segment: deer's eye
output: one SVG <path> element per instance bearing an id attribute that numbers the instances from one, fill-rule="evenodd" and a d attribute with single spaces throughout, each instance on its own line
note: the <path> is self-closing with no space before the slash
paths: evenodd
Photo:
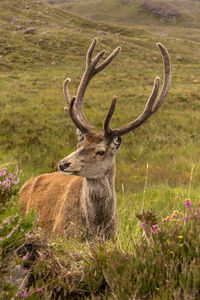
<path id="1" fill-rule="evenodd" d="M 101 150 L 103 151 L 99 151 L 95 154 L 102 156 L 105 154 L 105 151 Z"/>

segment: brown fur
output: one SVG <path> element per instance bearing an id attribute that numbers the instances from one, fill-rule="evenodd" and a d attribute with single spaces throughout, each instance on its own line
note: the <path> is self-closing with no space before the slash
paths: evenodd
<path id="1" fill-rule="evenodd" d="M 39 211 L 39 223 L 40 225 L 46 233 L 52 232 L 55 224 L 59 224 L 59 229 L 57 228 L 56 232 L 64 232 L 64 228 L 70 225 L 69 222 L 69 213 L 71 217 L 71 222 L 77 223 L 77 217 L 75 214 L 71 214 L 70 210 L 74 207 L 79 205 L 80 201 L 80 193 L 82 186 L 83 178 L 74 176 L 65 176 L 59 172 L 49 174 L 44 174 L 34 178 L 32 178 L 24 184 L 20 192 L 19 202 L 20 206 L 22 203 L 22 209 L 24 213 L 28 213 L 31 207 Z M 67 187 L 70 186 L 71 194 L 74 197 L 70 197 L 66 207 L 66 209 L 69 209 L 68 221 L 62 229 L 61 227 L 62 222 L 58 219 L 62 217 L 62 212 L 60 211 L 60 207 L 63 207 L 63 202 L 67 196 Z"/>
<path id="2" fill-rule="evenodd" d="M 20 192 L 19 202 L 22 207 L 22 211 L 26 214 L 33 208 L 39 213 L 39 224 L 46 236 L 48 236 L 53 233 L 57 235 L 63 235 L 66 237 L 74 237 L 83 233 L 89 238 L 100 236 L 107 239 L 113 236 L 117 228 L 116 205 L 114 186 L 115 168 L 115 147 L 105 141 L 101 134 L 95 133 L 86 136 L 84 140 L 78 144 L 78 149 L 65 158 L 60 162 L 64 163 L 70 160 L 69 172 L 75 172 L 77 176 L 72 175 L 66 176 L 60 172 L 56 172 L 51 174 L 44 174 L 31 179 L 24 184 Z M 102 157 L 97 155 L 98 151 L 104 149 L 106 154 Z"/>

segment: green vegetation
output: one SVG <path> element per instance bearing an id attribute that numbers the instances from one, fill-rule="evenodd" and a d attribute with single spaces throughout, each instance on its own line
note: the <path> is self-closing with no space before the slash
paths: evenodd
<path id="1" fill-rule="evenodd" d="M 115 240 L 105 244 L 87 245 L 74 241 L 52 240 L 47 243 L 38 238 L 41 232 L 27 237 L 26 235 L 36 217 L 32 214 L 21 219 L 17 216 L 0 236 L 5 237 L 15 228 L 20 220 L 20 225 L 6 245 L 1 241 L 1 268 L 2 272 L 0 298 L 10 299 L 28 293 L 30 299 L 74 297 L 74 299 L 135 299 L 189 299 L 198 299 L 200 293 L 198 280 L 199 220 L 197 216 L 190 217 L 185 223 L 182 219 L 186 214 L 183 202 L 185 198 L 190 198 L 194 204 L 193 215 L 198 211 L 200 172 L 199 132 L 200 109 L 199 38 L 200 28 L 196 16 L 200 2 L 193 1 L 166 2 L 168 6 L 173 4 L 181 16 L 173 22 L 165 17 L 161 23 L 161 17 L 140 7 L 140 15 L 138 12 L 139 2 L 123 1 L 107 1 L 105 8 L 110 14 L 104 18 L 100 2 L 96 0 L 89 7 L 86 1 L 79 1 L 51 4 L 40 1 L 2 0 L 0 4 L 0 111 L 0 170 L 5 166 L 14 172 L 15 165 L 19 166 L 20 185 L 32 176 L 56 170 L 58 161 L 76 148 L 75 128 L 62 109 L 65 105 L 62 93 L 62 82 L 67 77 L 71 77 L 70 90 L 71 95 L 75 94 L 84 69 L 85 53 L 92 39 L 98 36 L 99 42 L 97 50 L 106 49 L 107 54 L 118 45 L 122 45 L 122 51 L 108 68 L 93 79 L 87 91 L 84 104 L 86 117 L 101 131 L 104 117 L 113 95 L 118 95 L 118 104 L 111 126 L 117 127 L 135 118 L 143 109 L 152 87 L 155 76 L 163 77 L 161 57 L 155 42 L 160 41 L 166 46 L 171 56 L 172 68 L 172 85 L 169 96 L 161 109 L 141 127 L 123 138 L 123 144 L 117 159 L 116 185 L 119 215 L 119 231 Z M 24 264 L 24 256 L 29 262 L 29 269 L 34 264 L 34 273 L 28 292 L 9 280 L 8 271 L 16 270 L 13 265 L 20 266 Z M 142 213 L 142 209 L 155 213 L 159 229 L 159 233 L 146 235 L 141 227 L 141 223 L 135 216 Z M 16 190 L 10 193 L 8 206 L 1 213 L 0 223 L 10 216 L 14 217 L 20 212 L 16 205 Z M 26 244 L 34 245 L 34 254 L 38 251 L 42 254 L 39 259 L 27 257 Z M 175 210 L 179 210 L 179 216 L 175 222 L 162 223 L 162 219 L 171 214 Z M 18 254 L 13 262 L 12 267 L 7 270 L 9 253 L 13 255 L 13 251 Z M 68 10 L 90 16 L 95 20 L 73 15 Z M 95 10 L 98 5 L 98 15 L 92 14 Z M 141 221 L 148 223 L 144 215 Z M 106 24 L 106 20 L 116 24 Z M 193 4 L 189 11 L 189 2 Z M 20 253 L 16 249 L 22 249 Z"/>
<path id="2" fill-rule="evenodd" d="M 57 7 L 62 8 L 77 14 L 97 21 L 110 23 L 137 28 L 142 28 L 149 32 L 153 32 L 159 35 L 169 35 L 175 37 L 181 37 L 191 39 L 198 41 L 198 34 L 200 26 L 199 14 L 200 12 L 200 5 L 199 1 L 191 0 L 176 0 L 178 1 L 170 0 L 69 0 L 65 1 L 59 0 L 46 0 L 50 3 L 52 3 Z"/>

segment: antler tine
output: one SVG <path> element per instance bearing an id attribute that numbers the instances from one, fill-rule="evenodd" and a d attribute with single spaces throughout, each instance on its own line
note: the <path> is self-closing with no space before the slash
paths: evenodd
<path id="1" fill-rule="evenodd" d="M 74 95 L 69 104 L 69 115 L 72 121 L 75 125 L 83 134 L 87 134 L 88 132 L 88 127 L 86 126 L 81 122 L 80 121 L 76 114 L 75 110 L 74 109 L 74 104 L 76 99 L 76 95 L 75 97 Z"/>
<path id="2" fill-rule="evenodd" d="M 113 114 L 115 110 L 117 99 L 117 98 L 115 95 L 112 100 L 111 104 L 105 118 L 104 123 L 104 134 L 105 136 L 109 136 L 111 134 L 112 130 L 110 128 L 109 124 Z"/>
<path id="3" fill-rule="evenodd" d="M 121 136 L 129 132 L 138 127 L 146 120 L 155 112 L 158 110 L 158 109 L 162 104 L 166 98 L 168 94 L 170 86 L 171 79 L 170 64 L 170 58 L 168 53 L 166 49 L 161 43 L 156 43 L 159 48 L 161 52 L 163 60 L 164 72 L 164 82 L 159 97 L 157 97 L 158 95 L 160 79 L 159 77 L 156 77 L 154 83 L 153 89 L 151 94 L 148 100 L 145 108 L 142 114 L 135 120 L 131 122 L 120 128 L 114 129 L 109 128 L 109 134 L 113 136 Z M 111 117 L 109 120 L 110 121 Z"/>
<path id="4" fill-rule="evenodd" d="M 83 124 L 89 128 L 91 128 L 91 127 L 82 110 L 82 105 L 84 96 L 87 86 L 92 78 L 94 76 L 110 63 L 112 60 L 118 53 L 121 49 L 120 47 L 116 48 L 109 56 L 104 62 L 97 67 L 96 66 L 102 57 L 104 56 L 105 52 L 104 50 L 97 54 L 95 58 L 91 59 L 96 45 L 98 41 L 96 37 L 92 42 L 87 52 L 86 59 L 86 68 L 78 88 L 76 99 L 74 104 L 74 108 L 77 112 L 77 116 Z"/>
<path id="5" fill-rule="evenodd" d="M 164 81 L 160 95 L 156 101 L 153 107 L 153 112 L 154 112 L 161 106 L 168 94 L 170 87 L 171 83 L 170 68 L 170 59 L 169 54 L 167 50 L 162 44 L 158 42 L 157 44 L 156 44 L 159 49 L 161 52 L 163 60 L 164 72 Z"/>
<path id="6" fill-rule="evenodd" d="M 66 102 L 69 107 L 71 97 L 70 96 L 68 88 L 68 85 L 71 80 L 72 79 L 68 78 L 63 82 L 63 91 Z"/>
<path id="7" fill-rule="evenodd" d="M 121 47 L 120 46 L 115 49 L 113 51 L 102 64 L 99 65 L 96 69 L 96 74 L 99 72 L 108 65 L 121 50 Z"/>
<path id="8" fill-rule="evenodd" d="M 72 79 L 68 78 L 63 82 L 63 91 L 67 106 L 64 107 L 64 109 L 68 114 L 68 109 L 70 102 L 71 97 L 70 96 L 68 88 L 68 85 L 71 80 Z"/>
<path id="9" fill-rule="evenodd" d="M 86 57 L 86 64 L 91 64 L 92 58 L 93 53 L 96 46 L 98 42 L 98 39 L 96 38 L 94 38 L 89 48 L 88 49 Z"/>

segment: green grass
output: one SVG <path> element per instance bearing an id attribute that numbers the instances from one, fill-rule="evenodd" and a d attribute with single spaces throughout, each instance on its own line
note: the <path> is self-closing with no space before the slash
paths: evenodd
<path id="1" fill-rule="evenodd" d="M 114 24 L 118 24 L 131 27 L 145 29 L 146 31 L 154 33 L 159 36 L 181 37 L 198 41 L 200 24 L 199 19 L 200 5 L 198 1 L 188 0 L 180 0 L 176 1 L 172 0 L 161 0 L 157 1 L 153 0 L 143 0 L 145 1 L 137 0 L 103 0 L 81 0 L 73 1 L 75 0 L 63 1 L 58 0 L 53 2 L 55 7 L 61 7 L 79 15 L 101 22 L 108 22 Z"/>
<path id="2" fill-rule="evenodd" d="M 187 228 L 173 226 L 167 230 L 177 237 L 179 228 L 186 235 L 185 250 L 182 254 L 183 261 L 175 260 L 180 253 L 178 245 L 170 239 L 176 254 L 172 259 L 163 249 L 167 244 L 158 237 L 158 242 L 145 239 L 141 227 L 141 223 L 136 217 L 142 210 L 155 212 L 159 223 L 174 210 L 178 210 L 184 215 L 184 199 L 190 197 L 196 206 L 200 195 L 199 185 L 200 177 L 199 150 L 200 88 L 199 65 L 200 56 L 198 39 L 199 33 L 198 21 L 193 10 L 200 4 L 196 1 L 191 11 L 185 1 L 179 6 L 174 6 L 185 16 L 174 24 L 166 20 L 161 25 L 159 17 L 143 10 L 138 14 L 138 3 L 130 1 L 127 5 L 119 1 L 108 1 L 104 9 L 110 12 L 110 18 L 103 18 L 102 4 L 95 0 L 89 7 L 86 1 L 52 5 L 34 1 L 13 1 L 0 1 L 0 71 L 0 167 L 5 165 L 12 171 L 18 163 L 20 171 L 20 185 L 32 176 L 56 170 L 58 161 L 76 148 L 75 127 L 64 112 L 65 101 L 62 92 L 62 82 L 67 77 L 71 77 L 70 90 L 71 95 L 75 94 L 84 69 L 85 53 L 93 38 L 98 36 L 99 42 L 96 50 L 106 49 L 107 55 L 120 44 L 123 49 L 110 66 L 93 79 L 87 91 L 84 101 L 84 111 L 91 123 L 100 131 L 107 110 L 113 95 L 118 95 L 118 103 L 112 122 L 112 127 L 118 127 L 136 118 L 142 111 L 151 91 L 155 76 L 163 77 L 161 58 L 155 42 L 160 41 L 167 47 L 171 57 L 172 67 L 172 85 L 165 103 L 155 115 L 133 133 L 123 137 L 123 143 L 117 158 L 116 186 L 119 217 L 119 230 L 115 240 L 102 245 L 94 245 L 82 244 L 78 241 L 53 240 L 48 243 L 31 241 L 37 245 L 43 254 L 44 260 L 40 259 L 34 263 L 36 277 L 40 278 L 31 289 L 32 299 L 39 299 L 42 295 L 36 290 L 42 286 L 47 299 L 53 289 L 62 297 L 63 289 L 68 294 L 71 287 L 71 297 L 86 297 L 104 299 L 129 299 L 133 297 L 147 299 L 188 299 L 188 294 L 196 300 L 199 292 L 188 273 L 196 274 L 195 262 L 199 246 L 194 233 L 192 242 Z M 169 278 L 161 280 L 155 276 L 157 267 L 155 257 L 160 257 L 159 250 L 164 258 L 156 272 L 162 272 L 166 261 L 169 261 Z M 10 298 L 17 295 L 19 289 L 9 281 L 3 286 Z M 177 274 L 178 263 L 186 266 L 179 280 L 173 277 L 173 263 Z M 86 15 L 90 13 L 95 20 L 76 16 L 69 12 L 70 4 L 72 11 Z M 17 208 L 15 204 L 5 211 L 6 216 L 17 213 Z M 34 34 L 24 34 L 24 29 L 33 26 L 36 30 Z M 29 228 L 33 215 L 23 222 L 23 228 Z M 187 243 L 197 248 L 196 252 L 188 254 Z M 21 246 L 30 241 L 17 237 Z M 141 243 L 145 243 L 140 256 L 138 248 Z M 152 276 L 147 280 L 151 269 L 155 277 L 154 284 Z M 62 286 L 68 279 L 69 291 Z M 99 15 L 93 15 L 98 4 Z M 22 261 L 16 257 L 16 264 L 21 265 Z M 12 249 L 17 247 L 14 242 L 9 245 Z M 17 198 L 12 198 L 13 203 L 17 203 Z M 197 223 L 196 234 L 197 238 L 199 228 Z M 109 21 L 117 24 L 109 24 L 104 21 Z M 138 281 L 134 269 L 138 272 Z M 171 2 L 166 5 L 176 5 Z M 47 273 L 49 277 L 44 280 Z"/>

